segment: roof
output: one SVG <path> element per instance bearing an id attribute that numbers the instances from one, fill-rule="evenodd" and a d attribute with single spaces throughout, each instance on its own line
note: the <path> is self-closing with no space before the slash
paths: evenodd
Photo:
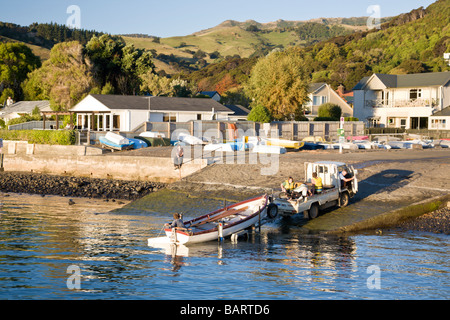
<path id="1" fill-rule="evenodd" d="M 216 91 L 204 91 L 200 92 L 200 94 L 209 96 L 211 98 L 216 94 L 218 94 L 220 97 L 220 94 Z"/>
<path id="2" fill-rule="evenodd" d="M 227 108 L 234 112 L 233 116 L 248 116 L 248 115 L 250 112 L 250 110 L 240 105 L 226 105 Z"/>
<path id="3" fill-rule="evenodd" d="M 313 163 L 314 164 L 318 164 L 331 165 L 335 165 L 339 167 L 340 166 L 346 166 L 346 163 L 335 161 L 318 161 Z"/>
<path id="4" fill-rule="evenodd" d="M 371 77 L 365 77 L 361 79 L 358 83 L 352 90 L 362 90 L 362 89 L 367 83 L 370 78 Z"/>
<path id="5" fill-rule="evenodd" d="M 442 86 L 447 84 L 450 80 L 450 72 L 437 72 L 433 73 L 411 74 L 405 75 L 401 75 L 397 76 L 397 87 L 402 87 L 425 86 Z"/>
<path id="6" fill-rule="evenodd" d="M 91 94 L 91 96 L 110 109 L 148 110 L 153 111 L 175 111 L 198 112 L 210 112 L 214 109 L 215 112 L 233 113 L 232 111 L 226 107 L 212 99 L 196 98 L 167 97 L 157 96 L 138 96 L 116 95 L 111 95 Z"/>
<path id="7" fill-rule="evenodd" d="M 4 108 L 2 111 L 3 115 L 9 114 L 12 113 L 29 113 L 31 114 L 34 108 L 37 107 L 42 111 L 44 109 L 49 109 L 50 107 L 50 102 L 47 100 L 41 100 L 39 101 L 23 101 L 17 102 L 9 106 Z"/>
<path id="8" fill-rule="evenodd" d="M 376 73 L 370 77 L 366 77 L 361 80 L 352 90 L 362 90 L 368 82 L 372 77 L 376 77 L 388 88 L 402 88 L 419 87 L 442 86 L 447 84 L 450 80 L 450 72 L 435 72 L 431 73 L 421 73 L 400 75 L 396 75 L 380 74 Z"/>
<path id="9" fill-rule="evenodd" d="M 215 112 L 226 112 L 231 113 L 230 109 L 212 99 L 196 98 L 163 97 L 158 96 L 154 97 L 150 97 L 150 109 L 152 110 L 165 111 L 163 110 L 178 111 L 189 111 L 193 112 L 200 111 L 206 111 L 210 112 L 214 109 Z M 148 98 L 144 99 L 147 101 Z"/>
<path id="10" fill-rule="evenodd" d="M 322 87 L 327 85 L 327 84 L 323 82 L 321 83 L 312 83 L 309 85 L 309 89 L 308 92 L 313 93 L 317 92 L 318 90 L 322 88 Z"/>
<path id="11" fill-rule="evenodd" d="M 436 116 L 441 117 L 446 116 L 444 117 L 450 116 L 450 106 L 449 106 L 445 108 L 444 109 L 433 114 L 432 116 Z"/>

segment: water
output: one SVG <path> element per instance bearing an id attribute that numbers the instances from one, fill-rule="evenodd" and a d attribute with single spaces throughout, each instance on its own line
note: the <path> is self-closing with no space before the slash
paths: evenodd
<path id="1" fill-rule="evenodd" d="M 0 196 L 3 205 L 0 210 L 0 299 L 191 299 L 276 300 L 313 299 L 449 299 L 450 291 L 448 236 L 416 232 L 385 232 L 381 235 L 371 234 L 360 234 L 346 237 L 305 234 L 304 229 L 289 222 L 276 222 L 264 226 L 260 234 L 234 244 L 227 240 L 221 245 L 215 242 L 189 247 L 159 249 L 147 247 L 147 238 L 159 236 L 162 224 L 171 216 L 166 212 L 150 211 L 140 204 L 109 212 L 120 205 L 97 200 L 75 199 L 76 204 L 69 207 L 67 198 L 11 195 L 10 197 Z M 220 201 L 207 200 L 201 206 L 212 207 L 220 205 Z M 68 272 L 70 266 L 80 270 L 79 287 L 76 281 L 76 273 Z M 193 207 L 199 199 L 191 199 Z"/>

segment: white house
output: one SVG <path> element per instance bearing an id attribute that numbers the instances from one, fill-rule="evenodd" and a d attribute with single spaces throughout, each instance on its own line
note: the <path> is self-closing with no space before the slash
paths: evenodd
<path id="1" fill-rule="evenodd" d="M 158 122 L 187 122 L 193 120 L 228 120 L 229 115 L 234 112 L 212 99 L 196 98 L 184 98 L 152 96 L 135 96 L 90 94 L 86 97 L 69 111 L 76 113 L 77 117 L 77 128 L 99 131 L 132 131 L 147 121 Z"/>
<path id="2" fill-rule="evenodd" d="M 429 117 L 450 105 L 450 72 L 438 72 L 436 73 L 428 73 L 399 75 L 377 74 L 364 78 L 353 88 L 354 94 L 354 116 L 365 122 L 370 127 L 390 127 L 410 129 L 427 129 L 429 126 Z"/>
<path id="3" fill-rule="evenodd" d="M 430 120 L 428 129 L 431 130 L 450 130 L 450 105 L 442 110 L 435 113 L 431 116 L 430 115 Z"/>
<path id="4" fill-rule="evenodd" d="M 309 102 L 304 105 L 305 115 L 309 118 L 314 118 L 318 116 L 318 110 L 321 105 L 327 103 L 332 103 L 340 106 L 342 111 L 342 116 L 347 117 L 353 117 L 353 109 L 336 91 L 332 89 L 330 85 L 326 83 L 312 83 L 309 88 Z"/>
<path id="5" fill-rule="evenodd" d="M 38 107 L 40 111 L 51 111 L 50 104 L 49 100 L 43 100 L 39 101 L 20 101 L 10 105 L 6 107 L 0 111 L 0 117 L 7 122 L 14 118 L 18 118 L 22 115 L 28 114 L 31 115 L 34 109 Z"/>

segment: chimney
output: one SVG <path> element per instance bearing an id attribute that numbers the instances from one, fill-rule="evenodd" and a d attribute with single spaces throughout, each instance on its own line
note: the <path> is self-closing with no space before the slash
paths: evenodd
<path id="1" fill-rule="evenodd" d="M 344 94 L 344 87 L 341 83 L 337 89 L 337 93 L 342 97 Z"/>

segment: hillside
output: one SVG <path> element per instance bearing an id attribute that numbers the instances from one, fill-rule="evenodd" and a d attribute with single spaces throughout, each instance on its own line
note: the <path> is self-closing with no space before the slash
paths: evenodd
<path id="1" fill-rule="evenodd" d="M 38 56 L 42 62 L 48 59 L 50 55 L 50 50 L 44 47 L 27 43 L 25 43 L 21 41 L 8 38 L 9 37 L 0 36 L 0 42 L 5 42 L 22 43 L 29 47 L 32 51 L 34 55 Z"/>
<path id="2" fill-rule="evenodd" d="M 157 59 L 155 63 L 159 69 L 171 75 L 175 70 L 189 72 L 201 69 L 208 64 L 221 61 L 227 57 L 238 57 L 245 58 L 264 55 L 275 48 L 284 48 L 290 46 L 305 46 L 340 35 L 346 35 L 366 29 L 366 17 L 359 18 L 323 18 L 306 21 L 289 21 L 279 20 L 275 22 L 261 23 L 251 20 L 243 22 L 228 20 L 212 28 L 200 31 L 190 35 L 165 38 L 160 38 L 145 36 L 132 36 L 122 35 L 126 42 L 133 44 L 137 47 L 153 50 Z"/>
<path id="3" fill-rule="evenodd" d="M 81 29 L 72 29 L 64 25 L 59 25 L 55 23 L 34 23 L 28 26 L 22 26 L 12 23 L 0 21 L 0 42 L 11 42 L 22 43 L 28 46 L 33 52 L 37 56 L 43 61 L 49 58 L 51 48 L 57 43 L 76 40 L 85 45 L 93 35 L 100 35 L 103 33 Z"/>
<path id="4" fill-rule="evenodd" d="M 448 65 L 443 58 L 443 52 L 450 52 L 450 0 L 439 0 L 425 8 L 419 8 L 408 13 L 403 14 L 382 25 L 380 30 L 375 29 L 367 32 L 358 33 L 342 37 L 337 37 L 306 48 L 307 58 L 311 60 L 310 67 L 313 81 L 326 81 L 335 87 L 342 83 L 349 90 L 363 77 L 376 73 L 383 73 L 400 74 L 430 72 L 450 71 Z"/>
<path id="5" fill-rule="evenodd" d="M 336 88 L 342 83 L 347 90 L 351 90 L 363 77 L 378 73 L 386 73 L 397 74 L 429 72 L 450 71 L 450 68 L 443 58 L 443 52 L 450 52 L 450 0 L 438 0 L 427 8 L 419 8 L 410 12 L 395 17 L 381 26 L 381 30 L 375 29 L 370 31 L 358 32 L 336 37 L 307 46 L 303 48 L 304 56 L 312 82 L 326 82 Z M 257 60 L 234 61 L 235 68 L 231 68 L 229 63 L 222 63 L 214 64 L 185 76 L 189 80 L 199 84 L 202 90 L 216 90 L 220 85 L 223 91 L 224 78 L 234 90 L 243 84 L 251 69 L 250 63 Z"/>

